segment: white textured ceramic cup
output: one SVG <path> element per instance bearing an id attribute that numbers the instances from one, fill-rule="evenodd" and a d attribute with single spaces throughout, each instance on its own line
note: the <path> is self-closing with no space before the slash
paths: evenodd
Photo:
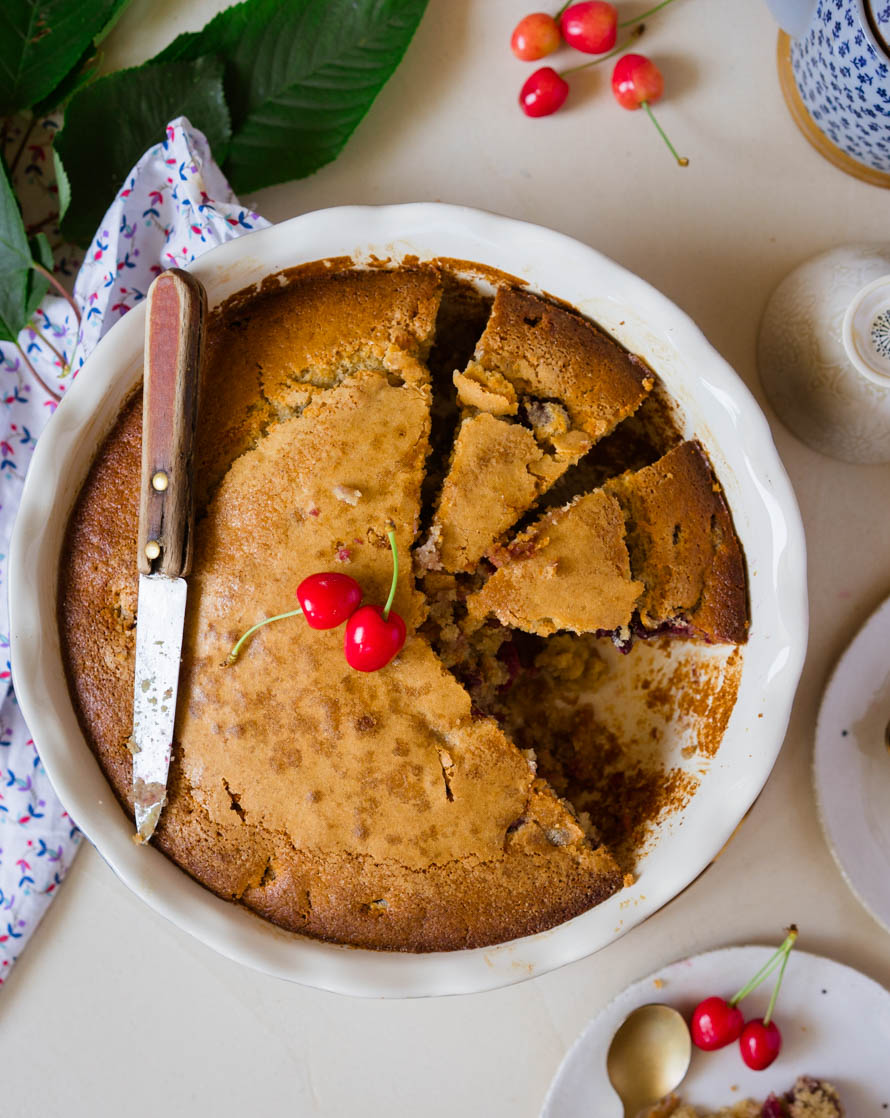
<path id="1" fill-rule="evenodd" d="M 759 373 L 765 392 L 780 418 L 803 442 L 826 455 L 857 464 L 875 464 L 890 461 L 890 263 L 890 244 L 851 244 L 820 253 L 801 264 L 782 280 L 770 297 L 761 322 L 758 344 Z"/>
<path id="2" fill-rule="evenodd" d="M 109 332 L 82 370 L 37 446 L 27 479 L 10 554 L 12 664 L 19 701 L 55 787 L 74 818 L 121 879 L 158 911 L 217 951 L 266 972 L 334 991 L 371 996 L 414 996 L 470 992 L 506 985 L 581 958 L 611 942 L 673 898 L 712 861 L 761 790 L 781 746 L 805 650 L 807 623 L 804 536 L 796 503 L 763 416 L 749 392 L 689 319 L 656 290 L 592 249 L 550 230 L 477 211 L 434 203 L 387 207 L 348 207 L 312 213 L 228 243 L 200 258 L 191 269 L 206 285 L 211 305 L 281 269 L 326 257 L 350 256 L 355 260 L 447 257 L 483 263 L 573 304 L 650 362 L 682 410 L 687 431 L 703 440 L 724 487 L 748 561 L 752 622 L 736 706 L 717 756 L 702 760 L 701 786 L 686 807 L 662 828 L 633 885 L 597 907 L 545 933 L 486 949 L 415 955 L 342 948 L 284 932 L 209 893 L 154 849 L 134 846 L 131 829 L 80 731 L 64 677 L 55 612 L 57 578 L 67 516 L 97 447 L 141 373 L 144 307 L 132 311 Z"/>

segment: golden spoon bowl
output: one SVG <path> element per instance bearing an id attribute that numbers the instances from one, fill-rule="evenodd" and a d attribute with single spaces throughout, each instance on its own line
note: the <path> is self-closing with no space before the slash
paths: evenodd
<path id="1" fill-rule="evenodd" d="M 671 1007 L 661 1004 L 647 1004 L 631 1012 L 613 1036 L 607 1057 L 607 1070 L 609 1079 L 622 1101 L 626 1118 L 635 1118 L 643 1107 L 654 1104 L 679 1086 L 688 1071 L 691 1058 L 691 1039 L 688 1027 L 681 1014 Z"/>

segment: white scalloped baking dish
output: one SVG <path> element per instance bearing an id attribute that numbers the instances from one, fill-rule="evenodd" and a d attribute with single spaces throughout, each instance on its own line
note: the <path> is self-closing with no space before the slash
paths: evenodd
<path id="1" fill-rule="evenodd" d="M 501 270 L 575 306 L 648 361 L 679 405 L 687 426 L 704 444 L 722 483 L 747 557 L 752 621 L 737 702 L 720 748 L 687 806 L 660 830 L 632 886 L 593 909 L 547 932 L 491 948 L 424 955 L 378 952 L 340 947 L 289 934 L 240 908 L 216 898 L 154 849 L 134 846 L 131 830 L 80 730 L 69 696 L 60 654 L 55 611 L 57 574 L 67 516 L 99 442 L 141 374 L 144 303 L 115 325 L 85 365 L 38 444 L 25 486 L 10 554 L 10 602 L 13 672 L 19 701 L 51 779 L 71 815 L 122 880 L 155 909 L 211 947 L 261 971 L 326 989 L 366 996 L 421 996 L 479 991 L 505 985 L 579 959 L 610 943 L 677 895 L 713 860 L 763 787 L 781 746 L 805 652 L 807 629 L 805 546 L 799 510 L 764 417 L 749 391 L 688 317 L 652 287 L 584 244 L 540 227 L 469 209 L 436 203 L 381 207 L 345 207 L 310 213 L 223 245 L 200 258 L 191 268 L 207 287 L 211 305 L 281 269 L 328 257 L 455 258 Z"/>

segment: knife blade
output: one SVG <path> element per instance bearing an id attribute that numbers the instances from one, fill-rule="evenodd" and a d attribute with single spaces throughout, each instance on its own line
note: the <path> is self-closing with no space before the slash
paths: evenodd
<path id="1" fill-rule="evenodd" d="M 172 749 L 187 591 L 185 576 L 190 572 L 194 513 L 193 486 L 193 449 L 206 314 L 206 294 L 199 280 L 177 268 L 157 276 L 147 295 L 143 399 L 143 432 L 138 547 L 139 586 L 137 611 L 133 727 L 130 744 L 133 759 L 133 795 L 137 842 L 144 843 L 151 839 L 166 800 L 166 787 Z"/>

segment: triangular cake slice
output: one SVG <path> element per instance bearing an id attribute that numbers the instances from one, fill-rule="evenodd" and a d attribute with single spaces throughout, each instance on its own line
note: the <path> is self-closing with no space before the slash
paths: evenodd
<path id="1" fill-rule="evenodd" d="M 747 638 L 748 616 L 744 558 L 722 491 L 698 442 L 689 440 L 672 449 L 652 465 L 638 471 L 625 473 L 605 483 L 605 489 L 621 502 L 627 519 L 628 539 L 633 574 L 646 584 L 638 608 L 641 625 L 648 631 L 689 628 L 690 633 L 714 642 L 743 643 Z"/>
<path id="2" fill-rule="evenodd" d="M 619 476 L 562 508 L 548 513 L 491 557 L 499 569 L 466 602 L 471 618 L 494 616 L 504 625 L 545 636 L 560 630 L 614 635 L 616 642 L 626 647 L 633 627 L 649 633 L 667 631 L 700 637 L 712 642 L 741 643 L 747 639 L 747 598 L 743 555 L 722 492 L 698 442 L 685 441 L 651 465 Z"/>
<path id="3" fill-rule="evenodd" d="M 541 930 L 591 906 L 621 886 L 621 874 L 608 852 L 592 848 L 576 818 L 534 774 L 533 767 L 492 722 L 473 711 L 469 696 L 415 630 L 423 612 L 409 570 L 402 570 L 394 606 L 409 625 L 409 641 L 396 659 L 379 672 L 357 673 L 344 661 L 342 628 L 317 632 L 295 618 L 259 629 L 233 666 L 222 666 L 237 636 L 263 616 L 289 608 L 295 587 L 307 572 L 337 567 L 359 579 L 368 601 L 384 602 L 392 564 L 383 529 L 389 518 L 397 524 L 399 548 L 404 555 L 413 541 L 427 447 L 429 390 L 368 375 L 324 393 L 234 462 L 198 525 L 176 734 L 181 775 L 208 827 L 233 826 L 233 816 L 257 834 L 265 857 L 234 891 L 245 903 L 290 928 L 352 944 L 419 950 L 478 945 Z M 159 842 L 174 854 L 181 828 L 167 827 L 162 815 Z M 189 869 L 204 880 L 200 863 Z"/>
<path id="4" fill-rule="evenodd" d="M 632 578 L 622 509 L 615 497 L 599 489 L 575 499 L 570 505 L 547 513 L 494 557 L 499 567 L 478 592 L 466 599 L 470 617 L 494 616 L 504 625 L 545 636 L 558 631 L 618 633 L 618 639 L 627 640 L 633 613 L 645 586 Z"/>
<path id="5" fill-rule="evenodd" d="M 424 567 L 455 572 L 470 571 L 545 491 L 598 440 L 612 431 L 621 420 L 635 411 L 655 382 L 650 370 L 592 323 L 526 292 L 504 287 L 497 290 L 488 324 L 466 369 L 453 375 L 458 398 L 464 413 L 428 539 L 418 558 Z"/>

